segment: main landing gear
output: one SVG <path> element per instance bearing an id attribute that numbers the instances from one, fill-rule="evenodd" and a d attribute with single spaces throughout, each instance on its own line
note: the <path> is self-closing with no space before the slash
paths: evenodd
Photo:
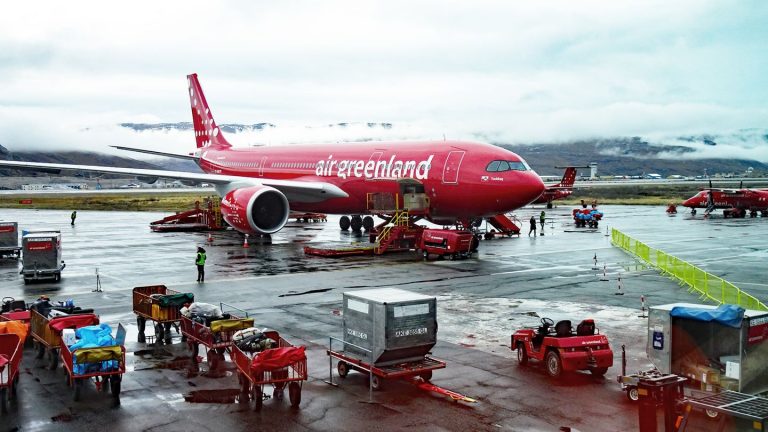
<path id="1" fill-rule="evenodd" d="M 359 215 L 354 215 L 350 218 L 349 216 L 342 216 L 339 221 L 339 226 L 342 231 L 346 231 L 351 228 L 353 232 L 361 232 L 363 228 L 366 231 L 371 231 L 374 227 L 374 221 L 371 216 L 367 216 L 363 217 Z"/>

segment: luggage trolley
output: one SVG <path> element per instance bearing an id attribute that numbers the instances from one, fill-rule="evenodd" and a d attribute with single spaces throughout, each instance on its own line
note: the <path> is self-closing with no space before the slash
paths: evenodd
<path id="1" fill-rule="evenodd" d="M 30 310 L 30 333 L 33 338 L 36 345 L 36 360 L 41 358 L 48 352 L 48 365 L 51 370 L 55 369 L 58 365 L 59 356 L 57 352 L 61 343 L 61 331 L 66 328 L 71 328 L 75 329 L 86 326 L 99 324 L 99 317 L 91 313 L 69 315 L 50 319 L 50 320 L 35 310 Z"/>
<path id="2" fill-rule="evenodd" d="M 6 334 L 0 334 L 0 412 L 4 415 L 7 411 L 7 403 L 15 399 L 19 378 L 19 366 L 22 359 L 23 351 L 23 342 L 17 334 L 11 333 Z"/>
<path id="3" fill-rule="evenodd" d="M 61 343 L 60 355 L 62 363 L 66 373 L 66 383 L 73 388 L 73 401 L 80 401 L 81 393 L 85 382 L 93 378 L 98 391 L 106 392 L 111 390 L 113 406 L 118 406 L 120 402 L 120 396 L 122 376 L 125 372 L 125 346 L 119 341 L 125 337 L 120 335 L 121 330 L 118 330 L 118 345 L 89 348 L 82 348 L 71 351 L 66 344 Z"/>
<path id="4" fill-rule="evenodd" d="M 0 322 L 7 321 L 18 321 L 24 324 L 27 329 L 27 336 L 29 335 L 30 319 L 30 313 L 24 300 L 17 300 L 12 297 L 4 297 L 0 304 Z M 26 343 L 25 339 L 22 343 Z"/>
<path id="5" fill-rule="evenodd" d="M 383 386 L 383 380 L 392 379 L 402 379 L 411 380 L 418 376 L 425 382 L 430 382 L 434 370 L 446 368 L 445 362 L 426 355 L 421 359 L 378 367 L 353 356 L 343 351 L 336 351 L 332 349 L 334 340 L 346 346 L 351 346 L 369 354 L 370 350 L 330 336 L 328 349 L 329 363 L 330 383 L 333 384 L 332 377 L 332 359 L 338 359 L 337 372 L 341 378 L 346 377 L 350 370 L 356 370 L 362 373 L 369 374 L 369 385 L 371 389 L 380 390 Z"/>
<path id="6" fill-rule="evenodd" d="M 186 303 L 194 303 L 194 295 L 190 293 L 181 293 L 161 285 L 153 285 L 133 288 L 133 311 L 137 316 L 137 323 L 139 331 L 138 342 L 144 344 L 149 337 L 150 342 L 170 344 L 171 340 L 170 326 L 175 325 L 178 331 L 178 324 L 181 320 L 180 308 Z M 154 321 L 155 335 L 146 337 L 144 331 L 147 321 Z"/>
<path id="7" fill-rule="evenodd" d="M 206 355 L 209 365 L 209 371 L 219 370 L 220 363 L 225 361 L 224 355 L 233 345 L 233 334 L 239 330 L 253 327 L 253 319 L 248 317 L 248 313 L 225 303 L 220 303 L 221 310 L 225 305 L 229 308 L 242 312 L 245 318 L 230 314 L 230 318 L 212 321 L 210 326 L 197 322 L 186 316 L 181 315 L 181 334 L 187 338 L 187 343 L 192 353 L 192 365 L 194 370 L 198 368 L 197 360 L 199 352 L 199 345 L 203 345 L 206 349 Z"/>
<path id="8" fill-rule="evenodd" d="M 264 385 L 270 384 L 274 387 L 273 397 L 279 400 L 283 398 L 283 393 L 286 386 L 288 387 L 289 397 L 292 406 L 298 407 L 301 401 L 302 383 L 308 379 L 306 356 L 284 367 L 258 372 L 251 369 L 252 361 L 258 354 L 252 356 L 244 352 L 234 344 L 231 352 L 231 356 L 238 370 L 238 377 L 241 388 L 242 399 L 246 401 L 248 397 L 254 400 L 256 411 L 262 408 L 264 397 L 269 398 L 263 393 Z M 277 348 L 294 347 L 290 343 L 280 336 L 278 332 L 273 330 L 264 332 L 265 336 L 277 342 Z"/>

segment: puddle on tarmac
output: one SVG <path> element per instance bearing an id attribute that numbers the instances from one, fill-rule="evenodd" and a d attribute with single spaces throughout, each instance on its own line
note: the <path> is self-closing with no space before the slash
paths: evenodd
<path id="1" fill-rule="evenodd" d="M 278 297 L 281 297 L 296 296 L 309 294 L 320 293 L 328 292 L 332 290 L 332 288 L 328 288 L 324 289 L 315 289 L 301 292 L 289 291 L 288 293 L 279 295 Z"/>
<path id="2" fill-rule="evenodd" d="M 185 402 L 196 403 L 214 403 L 229 404 L 234 403 L 239 400 L 240 394 L 240 389 L 220 389 L 216 390 L 199 390 L 193 391 L 184 395 Z"/>

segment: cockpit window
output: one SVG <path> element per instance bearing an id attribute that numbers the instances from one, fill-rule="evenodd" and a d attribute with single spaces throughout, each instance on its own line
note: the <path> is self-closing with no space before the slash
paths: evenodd
<path id="1" fill-rule="evenodd" d="M 523 160 L 519 161 L 498 161 L 493 161 L 488 164 L 486 171 L 491 172 L 502 172 L 511 170 L 518 171 L 526 171 L 531 169 Z"/>
<path id="2" fill-rule="evenodd" d="M 486 171 L 491 172 L 497 172 L 498 170 L 499 165 L 500 161 L 493 161 L 487 166 Z"/>

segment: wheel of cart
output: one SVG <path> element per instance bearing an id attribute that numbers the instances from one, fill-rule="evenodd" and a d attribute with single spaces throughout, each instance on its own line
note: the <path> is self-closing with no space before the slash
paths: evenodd
<path id="1" fill-rule="evenodd" d="M 343 378 L 347 376 L 350 370 L 354 370 L 366 374 L 371 373 L 370 384 L 373 390 L 382 390 L 384 380 L 401 379 L 412 379 L 419 376 L 425 383 L 431 381 L 433 370 L 445 368 L 446 363 L 440 360 L 427 356 L 422 359 L 384 366 L 373 366 L 366 362 L 354 357 L 348 353 L 335 351 L 328 349 L 327 353 L 331 362 L 334 359 L 338 360 L 336 367 L 338 375 Z M 338 340 L 333 337 L 332 340 Z"/>
<path id="2" fill-rule="evenodd" d="M 48 319 L 35 310 L 30 310 L 30 333 L 34 340 L 36 355 L 35 359 L 41 359 L 46 354 L 49 369 L 53 370 L 58 366 L 59 356 L 58 351 L 60 346 L 62 329 L 69 328 L 75 329 L 86 326 L 99 324 L 99 317 L 93 314 L 77 314 L 64 316 Z"/>
<path id="3" fill-rule="evenodd" d="M 3 414 L 7 413 L 8 403 L 15 399 L 19 378 L 19 366 L 22 359 L 23 351 L 23 338 L 14 333 L 8 333 L 6 334 L 0 334 L 0 412 Z"/>
<path id="4" fill-rule="evenodd" d="M 288 386 L 289 399 L 292 407 L 299 407 L 301 400 L 302 383 L 308 379 L 306 356 L 304 352 L 304 347 L 295 347 L 283 338 L 275 331 L 265 331 L 264 335 L 278 343 L 277 349 L 268 350 L 252 355 L 242 351 L 236 345 L 232 347 L 231 355 L 237 367 L 241 393 L 241 400 L 254 399 L 254 410 L 260 410 L 263 404 L 264 399 L 270 397 L 264 393 L 264 385 L 273 385 L 273 399 L 282 400 L 285 387 Z M 285 350 L 279 353 L 283 356 L 279 359 L 270 358 L 270 353 L 275 353 L 284 348 L 299 348 L 295 351 Z"/>
<path id="5" fill-rule="evenodd" d="M 206 357 L 209 364 L 209 372 L 218 372 L 225 359 L 224 353 L 232 349 L 233 343 L 233 336 L 235 332 L 247 328 L 253 327 L 253 319 L 247 317 L 247 312 L 233 307 L 224 303 L 219 303 L 222 311 L 225 305 L 230 309 L 239 310 L 245 317 L 245 319 L 230 313 L 230 319 L 223 319 L 212 321 L 209 327 L 186 316 L 181 316 L 181 333 L 187 339 L 187 343 L 192 353 L 191 357 L 192 367 L 194 371 L 198 369 L 197 359 L 199 354 L 199 345 L 206 347 Z"/>
<path id="6" fill-rule="evenodd" d="M 139 332 L 138 343 L 146 343 L 145 329 L 147 320 L 153 322 L 155 330 L 155 344 L 170 344 L 172 340 L 170 330 L 173 325 L 178 331 L 181 315 L 179 311 L 184 304 L 194 302 L 194 295 L 190 293 L 182 293 L 169 289 L 165 285 L 140 286 L 133 289 L 133 311 L 137 316 L 137 321 Z"/>
<path id="7" fill-rule="evenodd" d="M 121 345 L 92 348 L 83 348 L 70 351 L 66 344 L 62 344 L 60 350 L 61 362 L 65 369 L 67 384 L 73 388 L 73 401 L 80 401 L 84 385 L 93 378 L 97 391 L 105 392 L 111 391 L 113 406 L 118 406 L 120 402 L 120 397 L 122 376 L 125 372 L 125 348 Z"/>

